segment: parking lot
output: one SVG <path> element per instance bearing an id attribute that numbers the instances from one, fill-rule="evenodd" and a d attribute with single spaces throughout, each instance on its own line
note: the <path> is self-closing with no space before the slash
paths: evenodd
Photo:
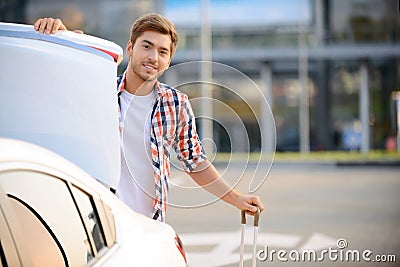
<path id="1" fill-rule="evenodd" d="M 267 210 L 261 215 L 258 234 L 257 251 L 260 252 L 257 266 L 351 266 L 397 266 L 400 259 L 400 168 L 392 166 L 337 166 L 331 163 L 315 164 L 274 163 L 266 180 L 256 194 L 260 196 Z M 182 238 L 188 255 L 189 266 L 237 266 L 239 258 L 240 232 L 240 212 L 221 201 L 211 203 L 213 198 L 194 191 L 192 182 L 181 172 L 173 171 L 172 185 L 170 191 L 170 206 L 167 213 L 167 222 L 172 225 Z M 230 164 L 228 172 L 226 165 L 217 164 L 219 171 L 229 176 L 228 180 L 235 176 L 239 177 L 243 174 L 235 189 L 246 194 L 256 165 L 248 164 L 244 172 L 241 164 Z M 249 219 L 246 244 L 245 266 L 250 266 L 252 234 L 251 219 Z M 304 250 L 314 251 L 316 256 L 312 259 L 297 257 Z M 272 249 L 277 252 L 266 258 L 265 252 L 271 253 Z M 276 256 L 279 250 L 283 251 L 280 257 Z M 188 203 L 187 207 L 182 207 L 184 203 Z M 201 197 L 204 205 L 201 205 Z"/>

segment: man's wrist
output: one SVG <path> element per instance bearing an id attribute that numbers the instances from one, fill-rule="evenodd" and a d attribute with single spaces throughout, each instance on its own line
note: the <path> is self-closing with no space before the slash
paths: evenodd
<path id="1" fill-rule="evenodd" d="M 237 207 L 238 205 L 238 200 L 241 195 L 236 191 L 233 189 L 231 190 L 221 198 L 224 201 Z"/>

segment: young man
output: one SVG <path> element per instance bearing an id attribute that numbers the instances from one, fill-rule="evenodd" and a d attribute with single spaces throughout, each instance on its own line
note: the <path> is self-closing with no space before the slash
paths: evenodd
<path id="1" fill-rule="evenodd" d="M 147 14 L 135 21 L 131 30 L 131 35 L 126 48 L 126 53 L 129 58 L 127 69 L 118 79 L 118 89 L 121 129 L 124 146 L 122 146 L 122 165 L 120 181 L 115 194 L 134 210 L 157 220 L 164 221 L 166 211 L 170 165 L 169 152 L 171 148 L 175 150 L 182 165 L 186 171 L 196 183 L 226 202 L 242 210 L 247 210 L 250 214 L 256 211 L 256 205 L 262 212 L 264 208 L 258 196 L 241 195 L 231 188 L 220 176 L 213 165 L 207 160 L 197 134 L 195 124 L 195 118 L 187 96 L 181 92 L 167 85 L 158 82 L 157 78 L 168 68 L 178 43 L 178 36 L 175 28 L 171 21 L 158 14 Z M 42 33 L 54 33 L 59 30 L 67 29 L 59 19 L 43 18 L 36 21 L 34 25 L 35 29 Z M 126 164 L 134 161 L 133 165 Z"/>

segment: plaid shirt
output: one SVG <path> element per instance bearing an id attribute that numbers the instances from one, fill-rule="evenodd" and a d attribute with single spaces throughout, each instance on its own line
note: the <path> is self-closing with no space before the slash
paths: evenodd
<path id="1" fill-rule="evenodd" d="M 172 147 L 176 151 L 178 159 L 185 171 L 189 173 L 193 170 L 202 162 L 206 160 L 196 129 L 195 122 L 195 118 L 189 101 L 187 95 L 167 85 L 157 81 L 154 90 L 158 90 L 152 110 L 151 117 L 151 132 L 150 136 L 152 163 L 154 171 L 155 187 L 155 194 L 153 215 L 153 219 L 161 221 L 165 220 L 168 192 L 168 182 L 170 174 L 170 152 Z M 118 100 L 125 87 L 125 79 L 126 71 L 118 77 Z M 120 113 L 120 121 L 121 119 L 121 111 Z"/>

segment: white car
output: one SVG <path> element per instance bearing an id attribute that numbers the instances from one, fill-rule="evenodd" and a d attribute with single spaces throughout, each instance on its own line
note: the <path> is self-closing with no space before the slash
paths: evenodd
<path id="1" fill-rule="evenodd" d="M 103 185 L 83 171 L 63 158 L 41 147 L 24 142 L 0 137 L 0 202 L 1 206 L 0 219 L 0 266 L 144 266 L 186 266 L 184 252 L 179 239 L 169 225 L 150 219 L 131 210 Z"/>
<path id="2" fill-rule="evenodd" d="M 161 266 L 186 266 L 185 255 L 180 241 L 171 226 L 151 219 L 132 211 L 109 190 L 116 187 L 120 173 L 120 144 L 118 124 L 118 108 L 116 92 L 116 79 L 117 65 L 122 55 L 122 49 L 111 42 L 87 35 L 81 35 L 66 31 L 51 35 L 45 35 L 35 32 L 32 26 L 4 23 L 0 23 L 0 216 L 0 267 L 11 266 Z"/>

